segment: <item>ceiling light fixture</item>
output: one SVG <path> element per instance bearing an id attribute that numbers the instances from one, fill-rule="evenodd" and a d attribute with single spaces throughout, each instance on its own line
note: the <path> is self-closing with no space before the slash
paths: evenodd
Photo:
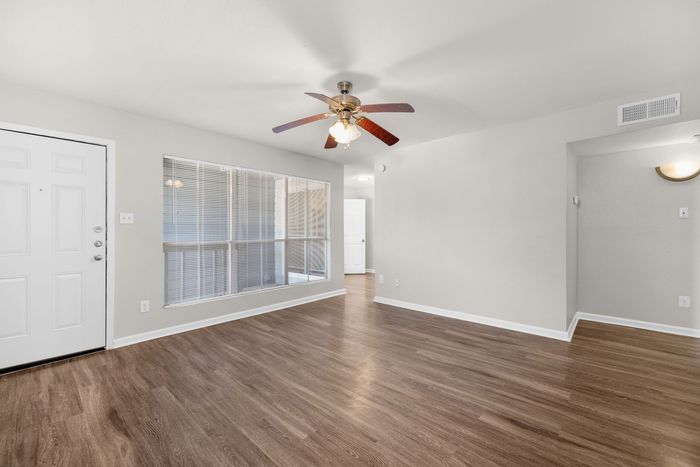
<path id="1" fill-rule="evenodd" d="M 348 144 L 361 136 L 361 134 L 355 124 L 351 123 L 347 120 L 341 119 L 329 128 L 329 134 L 335 139 L 337 143 L 344 144 Z"/>
<path id="2" fill-rule="evenodd" d="M 671 181 L 678 182 L 690 180 L 700 175 L 700 161 L 686 161 L 679 161 L 674 163 L 657 166 L 655 169 L 657 174 L 664 179 Z"/>
<path id="3" fill-rule="evenodd" d="M 350 94 L 352 83 L 348 81 L 341 81 L 336 84 L 340 94 L 332 97 L 317 93 L 304 93 L 327 104 L 328 111 L 293 121 L 273 128 L 273 133 L 279 133 L 296 127 L 332 117 L 337 117 L 338 121 L 332 126 L 326 138 L 324 149 L 334 149 L 340 144 L 347 150 L 349 143 L 359 137 L 361 128 L 374 136 L 389 146 L 396 144 L 400 139 L 364 115 L 364 114 L 382 112 L 403 112 L 414 113 L 413 107 L 406 103 L 394 103 L 362 105 L 360 99 Z"/>

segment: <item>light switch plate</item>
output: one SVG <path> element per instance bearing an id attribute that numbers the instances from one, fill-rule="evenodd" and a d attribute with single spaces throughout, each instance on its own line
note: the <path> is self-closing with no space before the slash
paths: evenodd
<path id="1" fill-rule="evenodd" d="M 679 209 L 679 218 L 688 218 L 689 216 L 689 208 L 687 207 L 682 207 L 680 208 Z"/>
<path id="2" fill-rule="evenodd" d="M 140 305 L 140 311 L 143 313 L 149 312 L 150 310 L 150 301 L 148 300 L 141 300 Z"/>
<path id="3" fill-rule="evenodd" d="M 690 296 L 679 296 L 678 299 L 678 306 L 682 308 L 690 308 L 691 304 L 691 301 Z"/>
<path id="4" fill-rule="evenodd" d="M 120 212 L 120 215 L 119 220 L 120 224 L 133 224 L 134 222 L 134 215 L 133 213 L 125 212 Z"/>

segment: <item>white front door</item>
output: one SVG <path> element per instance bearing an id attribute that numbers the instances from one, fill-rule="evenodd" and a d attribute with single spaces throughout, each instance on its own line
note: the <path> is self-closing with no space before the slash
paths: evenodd
<path id="1" fill-rule="evenodd" d="M 0 130 L 0 369 L 98 348 L 105 347 L 106 299 L 106 147 L 9 131 Z"/>
<path id="2" fill-rule="evenodd" d="M 345 199 L 344 204 L 344 228 L 345 238 L 344 242 L 345 270 L 345 274 L 363 274 L 366 272 L 365 265 L 365 199 Z"/>

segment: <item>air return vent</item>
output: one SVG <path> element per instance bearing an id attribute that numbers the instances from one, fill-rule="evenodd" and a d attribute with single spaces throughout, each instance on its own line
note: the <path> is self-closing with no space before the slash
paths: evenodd
<path id="1" fill-rule="evenodd" d="M 680 93 L 676 94 L 670 95 L 622 105 L 618 107 L 618 125 L 625 125 L 666 118 L 680 115 Z"/>

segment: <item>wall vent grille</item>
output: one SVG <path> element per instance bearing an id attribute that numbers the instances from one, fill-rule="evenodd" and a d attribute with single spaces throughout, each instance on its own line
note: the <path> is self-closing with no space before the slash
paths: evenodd
<path id="1" fill-rule="evenodd" d="M 618 125 L 626 125 L 676 116 L 680 115 L 680 93 L 651 99 L 622 105 L 618 106 Z"/>

